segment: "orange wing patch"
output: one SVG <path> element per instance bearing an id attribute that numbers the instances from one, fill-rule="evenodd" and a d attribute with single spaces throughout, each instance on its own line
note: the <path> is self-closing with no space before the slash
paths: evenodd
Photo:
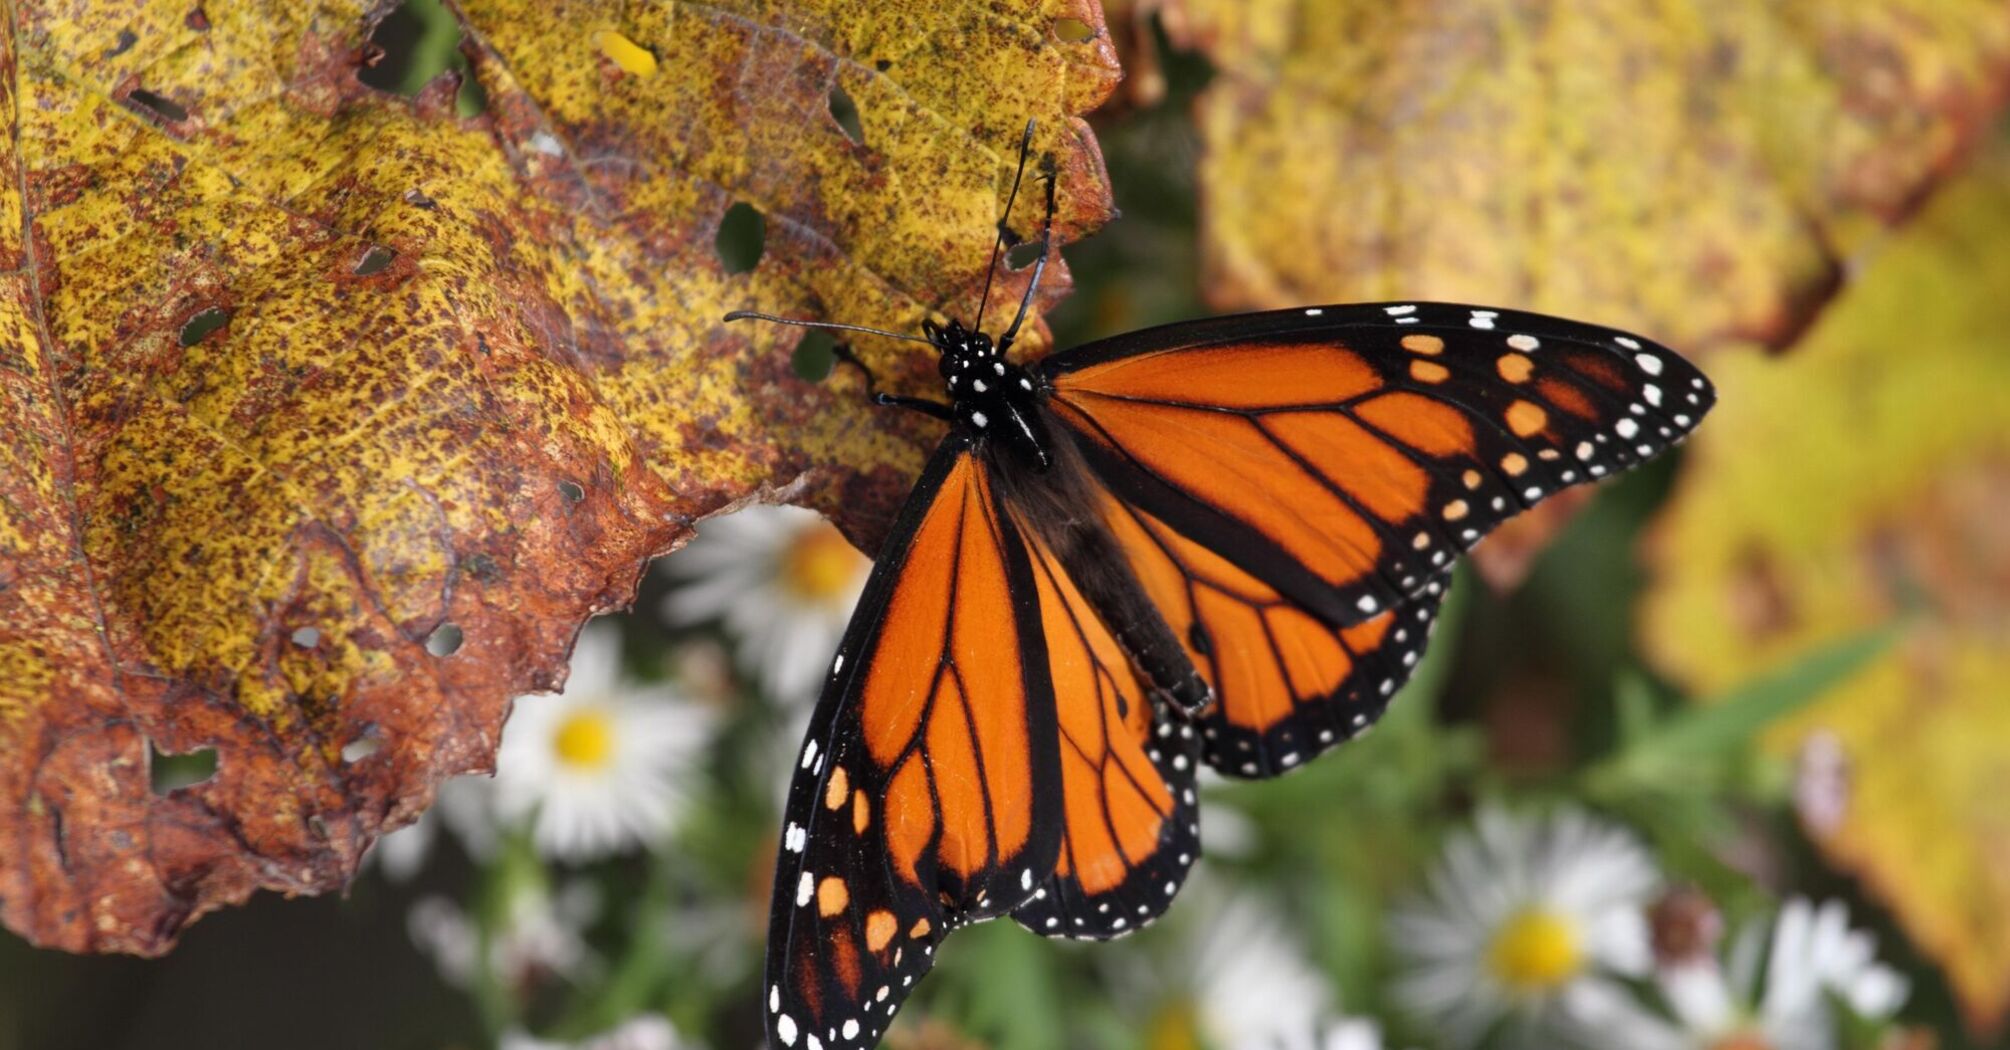
<path id="1" fill-rule="evenodd" d="M 1341 403 L 1378 389 L 1383 384 L 1374 369 L 1359 354 L 1329 342 L 1293 344 L 1224 345 L 1180 348 L 1136 355 L 1085 367 L 1055 378 L 1056 389 L 1093 391 L 1107 396 L 1181 404 L 1195 404 L 1195 394 L 1205 394 L 1206 404 L 1242 408 L 1262 408 L 1288 404 L 1305 405 Z"/>
<path id="2" fill-rule="evenodd" d="M 911 563 L 950 566 L 947 580 L 937 573 L 903 573 L 891 596 L 862 697 L 861 719 L 868 751 L 896 788 L 888 799 L 887 839 L 904 873 L 912 877 L 913 861 L 939 833 L 934 857 L 943 868 L 966 879 L 1023 849 L 1032 830 L 1030 744 L 1026 734 L 1027 700 L 1017 655 L 1020 640 L 1006 626 L 1002 637 L 1000 611 L 1011 607 L 1007 574 L 987 480 L 973 459 L 965 458 L 944 481 L 943 491 L 916 532 L 908 557 Z M 925 782 L 907 771 L 927 768 Z"/>
<path id="3" fill-rule="evenodd" d="M 1154 740 L 1155 718 L 1163 718 L 1123 649 L 1054 556 L 1035 541 L 1031 553 L 1054 690 L 1060 747 L 1065 823 L 1055 872 L 1014 915 L 1024 926 L 1047 935 L 1098 938 L 1119 935 L 1148 923 L 1169 905 L 1198 849 L 1192 780 L 1197 762 L 1192 727 L 1160 721 L 1164 734 Z"/>
<path id="4" fill-rule="evenodd" d="M 1221 772 L 1248 777 L 1274 776 L 1363 731 L 1379 717 L 1396 688 L 1407 679 L 1421 655 L 1444 584 L 1434 579 L 1419 599 L 1355 625 L 1336 630 L 1287 601 L 1261 581 L 1143 511 L 1111 499 L 1108 522 L 1142 583 L 1177 635 L 1186 639 L 1189 656 L 1214 690 L 1218 701 L 1202 718 L 1202 752 L 1206 760 Z"/>
<path id="5" fill-rule="evenodd" d="M 1083 429 L 1129 457 L 1151 475 L 1237 519 L 1334 588 L 1358 584 L 1375 571 L 1384 544 L 1374 524 L 1350 504 L 1348 495 L 1295 459 L 1290 451 L 1253 419 L 1199 409 L 1091 396 L 1062 403 L 1064 415 L 1083 419 Z"/>

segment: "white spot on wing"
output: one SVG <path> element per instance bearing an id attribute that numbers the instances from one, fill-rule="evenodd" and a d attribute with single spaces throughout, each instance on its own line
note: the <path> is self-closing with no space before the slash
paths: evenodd
<path id="1" fill-rule="evenodd" d="M 806 745 L 801 764 L 801 768 L 806 769 L 810 768 L 814 763 L 817 751 L 817 744 L 815 740 L 810 740 Z"/>
<path id="2" fill-rule="evenodd" d="M 1376 611 L 1378 607 L 1378 601 L 1371 595 L 1363 595 L 1357 602 L 1357 606 L 1363 613 L 1372 613 Z"/>
<path id="3" fill-rule="evenodd" d="M 776 1033 L 785 1046 L 794 1046 L 798 1033 L 796 1022 L 790 1016 L 783 1014 L 777 1018 L 775 1027 Z"/>
<path id="4" fill-rule="evenodd" d="M 1540 345 L 1540 340 L 1533 336 L 1525 334 L 1517 334 L 1509 337 L 1506 342 L 1511 348 L 1522 351 L 1532 351 L 1538 349 Z"/>
<path id="5" fill-rule="evenodd" d="M 1627 336 L 1621 335 L 1615 337 L 1615 342 L 1619 345 L 1630 350 L 1635 350 L 1639 349 L 1641 344 L 1636 340 Z"/>
<path id="6" fill-rule="evenodd" d="M 1385 307 L 1385 312 L 1392 317 L 1399 317 L 1411 314 L 1415 312 L 1417 308 L 1415 305 L 1406 305 L 1408 304 Z"/>
<path id="7" fill-rule="evenodd" d="M 804 871 L 800 878 L 796 898 L 798 907 L 808 905 L 814 894 L 814 878 L 810 872 Z"/>
<path id="8" fill-rule="evenodd" d="M 1663 363 L 1658 357 L 1645 353 L 1636 355 L 1635 361 L 1643 371 L 1650 375 L 1660 375 L 1663 369 Z"/>

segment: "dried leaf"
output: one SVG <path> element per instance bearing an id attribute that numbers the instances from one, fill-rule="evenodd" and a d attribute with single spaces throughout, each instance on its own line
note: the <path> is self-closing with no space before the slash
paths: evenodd
<path id="1" fill-rule="evenodd" d="M 2010 86 L 2010 9 L 1998 0 L 1812 0 L 1649 6 L 1620 0 L 1399 4 L 1347 0 L 1161 0 L 1171 35 L 1208 53 L 1222 71 L 1196 107 L 1206 153 L 1200 171 L 1206 292 L 1222 307 L 1271 308 L 1305 303 L 1413 298 L 1500 303 L 1617 324 L 1693 351 L 1730 336 L 1785 346 L 1841 283 L 1844 263 L 1874 228 L 1908 213 L 1988 125 Z M 1519 528 L 1519 544 L 1483 543 L 1474 557 L 1496 587 L 1518 584 L 1530 550 L 1553 530 L 1533 521 Z"/>
<path id="2" fill-rule="evenodd" d="M 2010 380 L 2001 334 L 2010 328 L 2010 259 L 1999 248 L 2010 235 L 2010 157 L 1997 157 L 1948 191 L 1864 273 L 1790 358 L 1727 354 L 1718 359 L 1720 409 L 1698 438 L 1657 547 L 1660 581 L 1648 597 L 1646 638 L 1666 667 L 1712 692 L 1761 672 L 1811 646 L 1898 619 L 1908 624 L 1901 643 L 1814 708 L 1783 726 L 1772 743 L 1842 771 L 1843 793 L 1803 811 L 1822 850 L 1884 897 L 1913 938 L 1946 969 L 1973 1025 L 1993 1028 L 2010 1008 L 2010 813 L 2002 804 L 2010 773 L 2010 512 L 2010 421 L 2002 398 Z"/>
<path id="3" fill-rule="evenodd" d="M 1098 102 L 1117 76 L 1093 0 L 683 5 L 464 3 L 486 115 L 456 120 L 450 79 L 408 105 L 358 82 L 386 4 L 180 3 L 15 3 L 0 34 L 0 110 L 11 130 L 0 179 L 0 921 L 39 943 L 77 950 L 164 951 L 191 918 L 263 887 L 307 894 L 342 884 L 379 831 L 411 819 L 443 775 L 488 767 L 508 696 L 555 685 L 581 620 L 629 599 L 644 559 L 679 542 L 691 521 L 737 499 L 786 493 L 845 510 L 857 535 L 879 528 L 903 491 L 921 436 L 859 406 L 850 377 L 825 390 L 794 378 L 785 333 L 717 323 L 728 308 L 749 307 L 907 329 L 934 306 L 970 311 L 1021 128 L 1034 117 L 1060 162 L 1067 235 L 1092 228 L 1109 210 L 1095 143 L 1074 115 Z M 767 251 L 751 272 L 730 273 L 713 247 L 721 216 L 738 200 L 766 213 Z M 148 769 L 154 754 L 214 754 L 210 778 L 157 793 Z M 864 139 L 855 143 L 831 114 L 835 87 L 856 104 Z M 1097 30 L 1088 40 L 1058 39 L 1063 18 Z M 911 354 L 890 370 L 912 379 L 928 364 Z"/>

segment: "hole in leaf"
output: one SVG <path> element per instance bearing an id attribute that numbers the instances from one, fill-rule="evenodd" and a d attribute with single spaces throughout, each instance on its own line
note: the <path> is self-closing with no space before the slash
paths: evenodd
<path id="1" fill-rule="evenodd" d="M 374 755 L 382 748 L 381 732 L 376 724 L 372 723 L 363 728 L 362 733 L 343 747 L 340 754 L 344 763 L 355 763 Z"/>
<path id="2" fill-rule="evenodd" d="M 410 97 L 416 95 L 430 81 L 449 68 L 465 72 L 468 64 L 458 49 L 462 29 L 453 14 L 438 0 L 407 0 L 379 21 L 365 46 L 366 61 L 357 71 L 358 80 L 370 88 Z"/>
<path id="3" fill-rule="evenodd" d="M 425 646 L 428 652 L 437 657 L 444 657 L 452 655 L 462 646 L 464 639 L 463 633 L 457 625 L 449 622 L 440 624 L 426 639 Z"/>
<path id="4" fill-rule="evenodd" d="M 569 480 L 561 480 L 558 484 L 559 492 L 567 502 L 575 505 L 583 501 L 585 497 L 585 490 L 578 484 Z"/>
<path id="5" fill-rule="evenodd" d="M 848 138 L 854 143 L 863 144 L 863 130 L 861 117 L 855 102 L 842 87 L 833 86 L 828 97 L 829 110 L 833 119 Z"/>
<path id="6" fill-rule="evenodd" d="M 394 250 L 378 245 L 372 245 L 365 253 L 352 272 L 357 276 L 369 276 L 382 271 L 395 259 L 397 254 Z"/>
<path id="7" fill-rule="evenodd" d="M 149 775 L 151 790 L 157 796 L 163 796 L 175 790 L 202 783 L 212 778 L 217 771 L 219 762 L 217 750 L 213 747 L 204 747 L 185 753 L 176 754 L 162 751 L 149 741 Z"/>
<path id="8" fill-rule="evenodd" d="M 876 70 L 880 72 L 885 72 L 890 69 L 893 63 L 888 59 L 880 59 L 875 61 L 874 65 Z"/>
<path id="9" fill-rule="evenodd" d="M 834 351 L 836 339 L 827 332 L 811 331 L 802 338 L 793 351 L 791 363 L 793 371 L 799 378 L 809 381 L 821 381 L 830 374 L 836 363 Z"/>
<path id="10" fill-rule="evenodd" d="M 198 312 L 185 321 L 179 333 L 178 340 L 182 347 L 192 347 L 209 334 L 226 324 L 232 315 L 231 311 L 222 307 L 211 307 Z"/>
<path id="11" fill-rule="evenodd" d="M 1054 24 L 1054 32 L 1057 38 L 1066 43 L 1081 43 L 1094 38 L 1096 34 L 1094 28 L 1082 20 L 1071 18 L 1060 18 Z"/>
<path id="12" fill-rule="evenodd" d="M 754 269 L 762 255 L 765 237 L 765 218 L 759 211 L 746 202 L 737 202 L 728 209 L 721 220 L 715 240 L 715 249 L 727 274 L 745 273 Z"/>
<path id="13" fill-rule="evenodd" d="M 306 626 L 297 629 L 291 633 L 290 640 L 293 645 L 305 649 L 310 649 L 317 646 L 321 638 L 321 633 L 316 627 Z"/>
<path id="14" fill-rule="evenodd" d="M 165 97 L 147 89 L 135 87 L 126 95 L 126 102 L 131 106 L 150 114 L 165 123 L 174 123 L 186 120 L 189 114 L 186 108 Z"/>
<path id="15" fill-rule="evenodd" d="M 1014 271 L 1022 270 L 1034 264 L 1042 256 L 1042 245 L 1038 242 L 1022 242 L 1006 249 L 1005 254 L 1008 268 Z"/>
<path id="16" fill-rule="evenodd" d="M 471 75 L 465 75 L 456 102 L 458 114 L 463 118 L 477 116 L 487 109 L 487 97 L 486 90 L 476 78 Z"/>

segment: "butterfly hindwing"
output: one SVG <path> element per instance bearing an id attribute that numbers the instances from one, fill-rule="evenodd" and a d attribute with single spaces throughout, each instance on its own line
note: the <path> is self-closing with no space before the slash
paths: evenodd
<path id="1" fill-rule="evenodd" d="M 770 1045 L 811 1050 L 873 1045 L 951 928 L 1007 912 L 1028 898 L 1055 865 L 1061 830 L 1054 705 L 1029 557 L 966 438 L 952 434 L 931 461 L 872 574 L 815 712 L 787 802 L 770 922 L 766 999 Z"/>
<path id="2" fill-rule="evenodd" d="M 1042 363 L 1054 415 L 1080 439 L 1086 457 L 1115 494 L 1233 562 L 1299 607 L 1336 626 L 1369 620 L 1424 593 L 1430 580 L 1491 529 L 1555 491 L 1632 466 L 1681 439 L 1709 407 L 1715 395 L 1698 371 L 1664 347 L 1608 329 L 1526 313 L 1415 303 L 1315 308 L 1238 316 L 1148 329 L 1052 356 Z"/>
<path id="3" fill-rule="evenodd" d="M 1194 728 L 1154 698 L 1111 630 L 1053 554 L 1036 541 L 1032 559 L 1056 701 L 1065 825 L 1055 869 L 1013 917 L 1023 926 L 1048 936 L 1102 939 L 1134 931 L 1161 915 L 1178 891 L 1199 849 L 1195 775 L 1198 762 Z"/>
<path id="4" fill-rule="evenodd" d="M 1200 718 L 1203 758 L 1217 771 L 1237 777 L 1269 777 L 1282 773 L 1370 729 L 1414 670 L 1429 639 L 1449 576 L 1434 577 L 1421 595 L 1358 624 L 1336 628 L 1305 612 L 1241 569 L 1134 507 L 1113 505 L 1110 525 L 1148 592 L 1177 635 L 1187 640 L 1188 654 L 1214 692 L 1216 702 Z"/>

